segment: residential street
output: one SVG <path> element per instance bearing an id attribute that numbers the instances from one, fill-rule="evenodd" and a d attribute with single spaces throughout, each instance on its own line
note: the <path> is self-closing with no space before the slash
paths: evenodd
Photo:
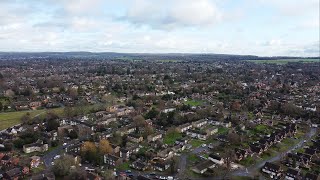
<path id="1" fill-rule="evenodd" d="M 296 144 L 290 147 L 286 152 L 277 154 L 278 155 L 274 156 L 250 166 L 249 168 L 245 169 L 240 169 L 238 170 L 233 172 L 232 175 L 237 176 L 252 176 L 254 172 L 255 172 L 259 171 L 262 166 L 267 162 L 271 162 L 278 161 L 281 159 L 282 154 L 286 154 L 294 150 L 295 149 L 303 147 L 305 139 L 307 141 L 309 141 L 316 133 L 316 128 L 311 128 L 309 132 L 305 135 L 305 138 L 303 138 Z"/>

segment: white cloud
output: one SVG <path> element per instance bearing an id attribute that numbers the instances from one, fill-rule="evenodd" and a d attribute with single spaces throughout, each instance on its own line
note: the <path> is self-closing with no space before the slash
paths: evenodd
<path id="1" fill-rule="evenodd" d="M 289 16 L 297 16 L 305 14 L 313 13 L 319 15 L 319 11 L 320 1 L 318 0 L 258 0 L 263 6 L 267 6 L 272 7 L 278 10 L 281 14 Z M 250 0 L 253 1 L 257 2 L 257 0 Z"/>
<path id="2" fill-rule="evenodd" d="M 101 0 L 52 0 L 61 3 L 64 8 L 67 12 L 68 13 L 75 15 L 92 13 L 97 12 L 98 7 L 102 4 L 103 1 Z"/>
<path id="3" fill-rule="evenodd" d="M 125 16 L 121 18 L 130 22 L 141 25 L 149 25 L 155 28 L 162 28 L 160 29 L 173 28 L 179 26 L 206 26 L 211 25 L 218 22 L 222 19 L 222 12 L 218 8 L 214 2 L 209 0 L 177 0 L 173 1 L 169 0 L 156 1 L 140 0 L 134 0 L 132 4 L 129 7 Z"/>

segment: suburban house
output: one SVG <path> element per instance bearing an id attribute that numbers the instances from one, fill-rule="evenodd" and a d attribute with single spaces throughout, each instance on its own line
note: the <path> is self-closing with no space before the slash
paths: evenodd
<path id="1" fill-rule="evenodd" d="M 193 171 L 196 173 L 201 174 L 205 173 L 207 170 L 215 167 L 215 163 L 211 161 L 207 160 L 207 161 L 202 162 L 193 167 L 192 170 Z"/>
<path id="2" fill-rule="evenodd" d="M 223 158 L 219 156 L 214 154 L 210 154 L 208 158 L 208 160 L 209 160 L 219 165 L 223 165 L 224 163 L 224 159 Z"/>
<path id="3" fill-rule="evenodd" d="M 129 134 L 128 136 L 128 140 L 136 143 L 139 143 L 143 141 L 143 137 L 135 134 Z"/>
<path id="4" fill-rule="evenodd" d="M 264 149 L 262 148 L 261 147 L 261 146 L 254 145 L 250 145 L 250 149 L 252 152 L 257 154 L 260 155 L 263 153 Z"/>
<path id="5" fill-rule="evenodd" d="M 181 125 L 177 127 L 177 131 L 179 131 L 181 133 L 185 132 L 190 129 L 192 128 L 192 124 L 191 123 L 187 123 L 182 125 Z"/>
<path id="6" fill-rule="evenodd" d="M 136 153 L 139 151 L 140 147 L 137 145 L 130 145 L 132 146 L 127 146 L 127 148 L 120 148 L 119 153 L 120 151 L 120 157 L 124 159 L 125 160 L 129 160 L 129 159 L 131 155 L 131 154 Z"/>
<path id="7" fill-rule="evenodd" d="M 82 143 L 78 143 L 76 144 L 75 144 L 68 146 L 65 148 L 65 152 L 70 153 L 79 154 L 81 149 Z"/>
<path id="8" fill-rule="evenodd" d="M 148 168 L 148 164 L 147 163 L 143 161 L 138 159 L 139 160 L 134 161 L 130 166 L 132 168 L 140 171 L 144 171 Z"/>
<path id="9" fill-rule="evenodd" d="M 188 130 L 186 133 L 187 135 L 193 138 L 197 138 L 202 140 L 206 140 L 208 136 L 207 137 L 207 133 L 197 129 L 190 129 L 192 130 Z"/>
<path id="10" fill-rule="evenodd" d="M 107 165 L 112 167 L 122 164 L 122 160 L 121 158 L 110 154 L 106 154 L 105 156 L 104 154 L 104 163 L 107 164 Z"/>
<path id="11" fill-rule="evenodd" d="M 160 162 L 156 162 L 152 164 L 153 169 L 159 171 L 163 172 L 164 171 L 168 169 L 171 165 L 170 166 L 170 162 L 166 161 L 158 161 Z"/>
<path id="12" fill-rule="evenodd" d="M 162 138 L 163 137 L 162 133 L 157 133 L 155 134 L 149 135 L 147 138 L 148 142 L 153 142 L 158 140 Z"/>
<path id="13" fill-rule="evenodd" d="M 33 168 L 37 168 L 40 164 L 40 157 L 38 156 L 33 156 L 29 159 L 31 159 L 30 162 L 30 168 L 32 169 Z"/>
<path id="14" fill-rule="evenodd" d="M 271 177 L 269 178 L 276 179 L 280 179 L 280 178 L 282 174 L 282 170 L 280 166 L 269 162 L 266 162 L 264 166 L 262 168 L 262 172 L 263 172 L 269 175 Z"/>
<path id="15" fill-rule="evenodd" d="M 39 152 L 43 152 L 48 151 L 48 144 L 44 144 L 42 140 L 39 140 L 35 143 L 34 143 L 26 145 L 23 146 L 23 151 L 26 153 Z"/>
<path id="16" fill-rule="evenodd" d="M 299 170 L 294 169 L 290 168 L 286 171 L 285 178 L 287 180 L 292 180 L 301 179 Z"/>
<path id="17" fill-rule="evenodd" d="M 205 132 L 206 132 L 208 136 L 210 136 L 214 134 L 218 133 L 218 128 L 216 127 L 210 127 L 206 129 Z"/>
<path id="18" fill-rule="evenodd" d="M 237 162 L 238 161 L 240 161 L 248 156 L 248 151 L 244 149 L 236 148 L 235 149 L 235 153 Z"/>
<path id="19" fill-rule="evenodd" d="M 195 128 L 199 128 L 207 124 L 208 122 L 208 120 L 207 119 L 203 119 L 201 120 L 197 120 L 199 121 L 192 122 L 192 126 Z"/>
<path id="20" fill-rule="evenodd" d="M 160 150 L 157 154 L 157 158 L 158 157 L 161 159 L 165 161 L 173 157 L 174 153 L 171 149 L 165 149 L 161 151 Z"/>
<path id="21" fill-rule="evenodd" d="M 184 145 L 188 143 L 188 139 L 186 138 L 179 138 L 181 139 L 177 139 L 175 142 L 175 144 L 180 145 Z"/>

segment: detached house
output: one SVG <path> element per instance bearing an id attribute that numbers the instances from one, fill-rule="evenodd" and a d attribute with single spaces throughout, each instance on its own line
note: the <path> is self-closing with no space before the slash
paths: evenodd
<path id="1" fill-rule="evenodd" d="M 264 166 L 262 168 L 262 172 L 263 172 L 269 175 L 271 177 L 269 178 L 276 179 L 280 179 L 280 178 L 282 174 L 282 170 L 280 166 L 269 162 L 266 162 Z"/>
<path id="2" fill-rule="evenodd" d="M 144 162 L 140 160 L 137 160 L 133 162 L 130 166 L 130 167 L 140 171 L 145 171 L 148 167 L 147 163 Z"/>
<path id="3" fill-rule="evenodd" d="M 248 156 L 248 151 L 244 149 L 236 148 L 235 147 L 235 152 L 237 161 L 240 161 Z"/>
<path id="4" fill-rule="evenodd" d="M 193 166 L 192 171 L 196 172 L 194 173 L 202 174 L 206 172 L 207 170 L 215 167 L 215 163 L 211 161 L 206 161 L 202 162 L 198 164 L 194 167 Z"/>
<path id="5" fill-rule="evenodd" d="M 285 178 L 287 180 L 292 180 L 301 179 L 300 174 L 300 172 L 299 171 L 295 169 L 290 168 L 286 171 Z"/>
<path id="6" fill-rule="evenodd" d="M 120 148 L 120 157 L 124 159 L 125 160 L 129 160 L 129 159 L 131 155 L 131 154 L 136 153 L 139 151 L 140 147 L 137 145 L 133 145 L 131 146 L 130 146 L 126 148 Z"/>
<path id="7" fill-rule="evenodd" d="M 223 158 L 219 156 L 214 154 L 210 154 L 208 158 L 209 160 L 219 165 L 223 165 L 224 163 L 224 159 Z"/>
<path id="8" fill-rule="evenodd" d="M 30 162 L 30 167 L 33 168 L 37 168 L 40 164 L 40 157 L 38 156 L 32 156 Z"/>
<path id="9" fill-rule="evenodd" d="M 155 162 L 152 167 L 153 167 L 154 170 L 160 171 L 162 172 L 166 170 L 171 166 L 170 162 L 166 161 L 161 161 L 159 162 Z"/>
<path id="10" fill-rule="evenodd" d="M 173 157 L 174 153 L 171 149 L 165 149 L 163 150 L 158 152 L 157 155 L 158 157 L 164 161 L 165 161 Z"/>
<path id="11" fill-rule="evenodd" d="M 26 145 L 23 146 L 23 151 L 26 153 L 39 152 L 43 152 L 48 151 L 48 144 L 44 144 L 42 140 L 39 140 L 35 143 L 34 143 Z"/>
<path id="12" fill-rule="evenodd" d="M 122 164 L 122 160 L 121 158 L 110 154 L 106 154 L 105 156 L 104 154 L 104 163 L 107 164 L 107 165 L 112 167 L 117 166 L 121 164 Z"/>

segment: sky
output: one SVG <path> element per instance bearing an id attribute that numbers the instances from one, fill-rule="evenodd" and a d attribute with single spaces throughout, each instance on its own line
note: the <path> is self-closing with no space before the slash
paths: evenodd
<path id="1" fill-rule="evenodd" d="M 104 52 L 151 53 L 211 53 L 238 54 L 266 56 L 320 56 L 319 31 L 319 0 L 0 0 L 0 51 L 29 51 L 33 52 L 46 51 L 81 51 Z"/>

